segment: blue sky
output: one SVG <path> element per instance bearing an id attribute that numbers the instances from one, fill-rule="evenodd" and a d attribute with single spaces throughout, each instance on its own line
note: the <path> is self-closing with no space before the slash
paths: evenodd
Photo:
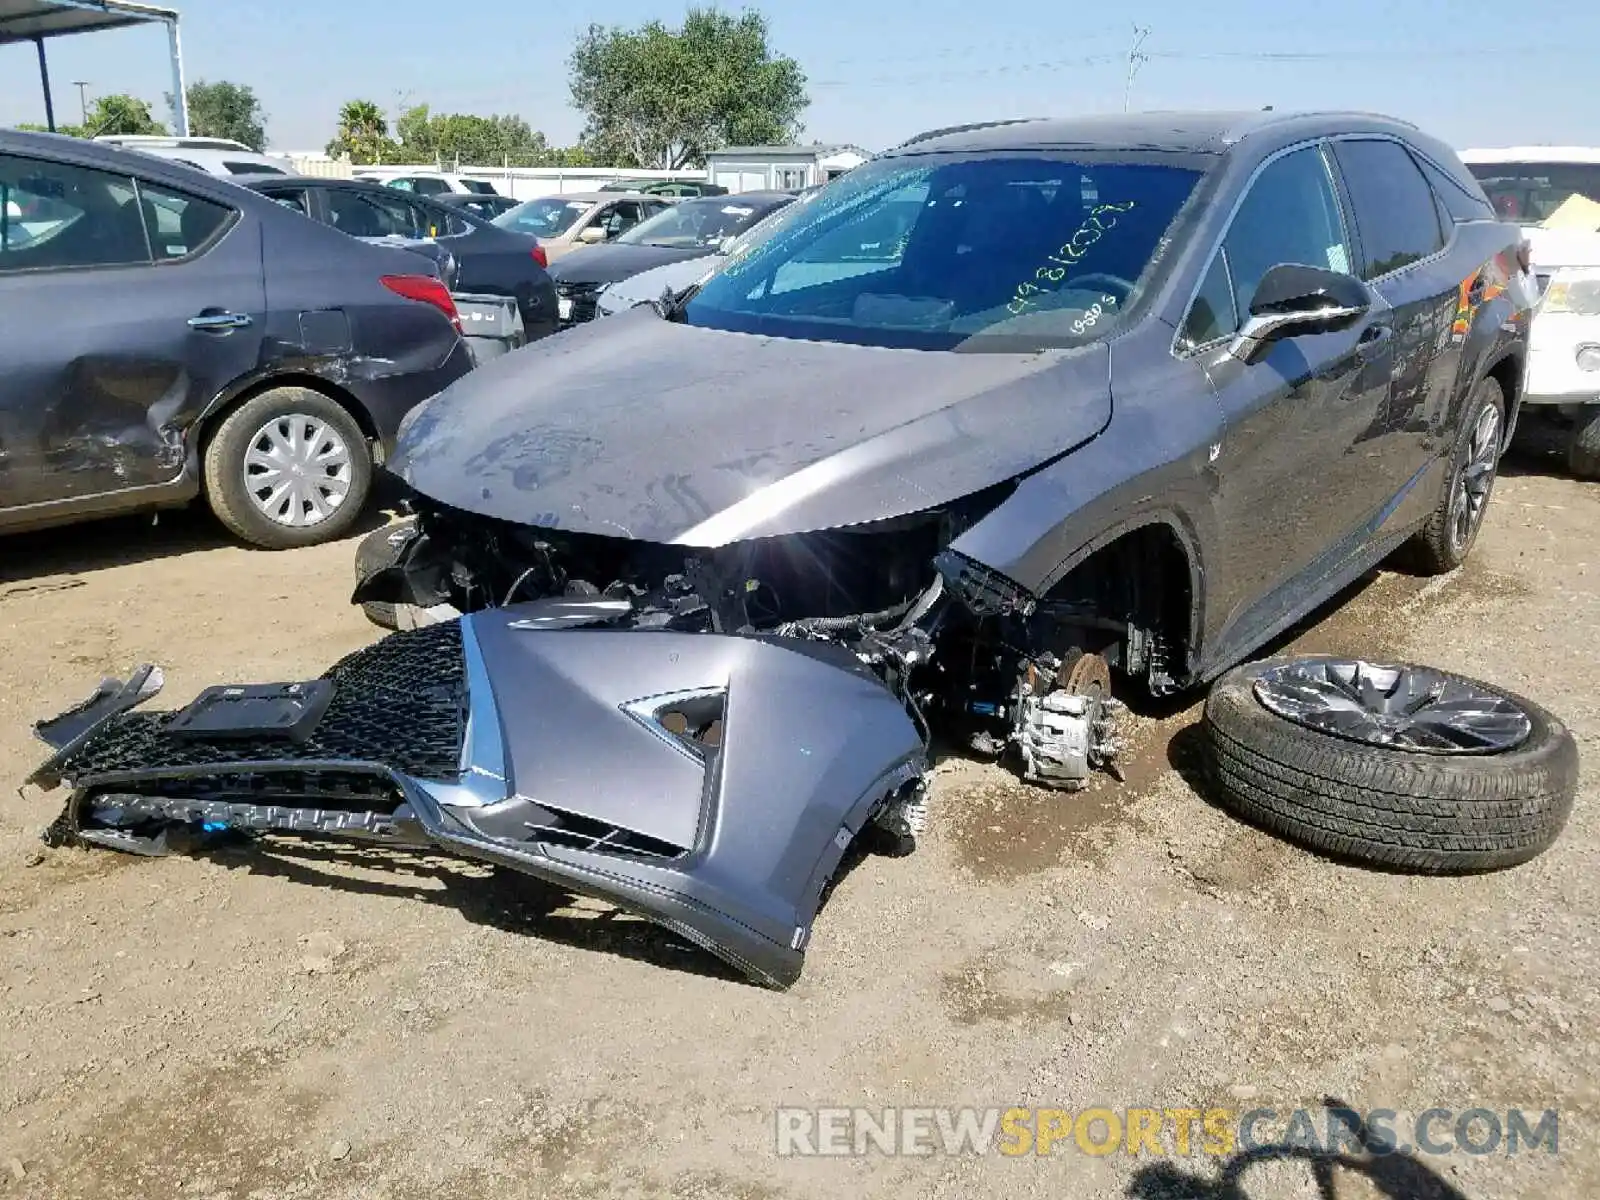
<path id="1" fill-rule="evenodd" d="M 806 136 L 882 149 L 926 127 L 990 118 L 1120 110 L 1133 22 L 1151 28 L 1132 92 L 1133 108 L 1260 107 L 1357 107 L 1405 116 L 1459 146 L 1516 143 L 1600 143 L 1600 88 L 1592 83 L 1600 42 L 1600 5 L 1559 0 L 1351 0 L 1314 4 L 1301 0 L 1134 0 L 1103 4 L 1032 0 L 988 5 L 956 0 L 766 0 L 775 49 L 798 59 L 811 81 Z M 576 139 L 582 120 L 567 104 L 565 60 L 578 33 L 591 20 L 628 25 L 681 18 L 686 4 L 622 0 L 601 4 L 445 4 L 431 0 L 164 0 L 180 8 L 188 79 L 231 79 L 253 86 L 265 105 L 274 149 L 318 149 L 331 135 L 338 106 L 348 98 L 371 98 L 392 113 L 403 103 L 429 103 L 436 111 L 517 112 L 559 145 Z M 58 119 L 77 120 L 80 101 L 72 80 L 88 80 L 90 96 L 126 90 L 156 103 L 170 89 L 164 30 L 149 28 L 60 39 L 48 44 Z M 0 46 L 0 125 L 43 119 L 33 47 Z"/>

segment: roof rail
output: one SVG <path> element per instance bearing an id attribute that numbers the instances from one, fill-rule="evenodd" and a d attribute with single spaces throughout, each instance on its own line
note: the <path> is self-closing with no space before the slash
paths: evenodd
<path id="1" fill-rule="evenodd" d="M 943 127 L 927 131 L 917 134 L 892 148 L 899 149 L 945 135 L 969 132 L 1031 122 L 1041 118 L 1011 118 Z"/>

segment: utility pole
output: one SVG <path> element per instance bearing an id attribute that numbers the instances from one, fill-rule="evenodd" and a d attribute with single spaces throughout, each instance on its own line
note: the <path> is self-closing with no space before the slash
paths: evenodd
<path id="1" fill-rule="evenodd" d="M 1132 84 L 1140 66 L 1149 60 L 1149 56 L 1142 52 L 1142 46 L 1152 31 L 1149 26 L 1133 26 L 1133 41 L 1128 52 L 1124 94 L 1124 113 L 1129 110 Z"/>
<path id="2" fill-rule="evenodd" d="M 83 127 L 87 127 L 87 109 L 86 90 L 91 81 L 73 81 L 73 85 L 79 89 L 80 93 L 80 101 L 81 123 Z"/>

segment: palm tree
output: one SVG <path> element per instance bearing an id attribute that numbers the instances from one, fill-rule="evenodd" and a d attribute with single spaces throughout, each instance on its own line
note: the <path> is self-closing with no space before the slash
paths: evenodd
<path id="1" fill-rule="evenodd" d="M 327 149 L 332 157 L 347 153 L 353 162 L 366 164 L 378 161 L 389 143 L 387 122 L 381 109 L 374 101 L 356 99 L 345 103 L 340 110 L 337 134 Z"/>

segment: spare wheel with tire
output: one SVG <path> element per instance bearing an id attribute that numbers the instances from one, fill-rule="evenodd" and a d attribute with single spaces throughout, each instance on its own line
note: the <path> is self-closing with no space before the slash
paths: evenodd
<path id="1" fill-rule="evenodd" d="M 1574 739 L 1563 723 L 1532 701 L 1496 686 L 1426 666 L 1378 664 L 1334 656 L 1267 659 L 1235 668 L 1216 682 L 1206 702 L 1202 726 L 1218 800 L 1254 824 L 1330 856 L 1416 873 L 1460 873 L 1504 868 L 1528 861 L 1552 845 L 1567 821 L 1577 785 L 1578 757 Z"/>

